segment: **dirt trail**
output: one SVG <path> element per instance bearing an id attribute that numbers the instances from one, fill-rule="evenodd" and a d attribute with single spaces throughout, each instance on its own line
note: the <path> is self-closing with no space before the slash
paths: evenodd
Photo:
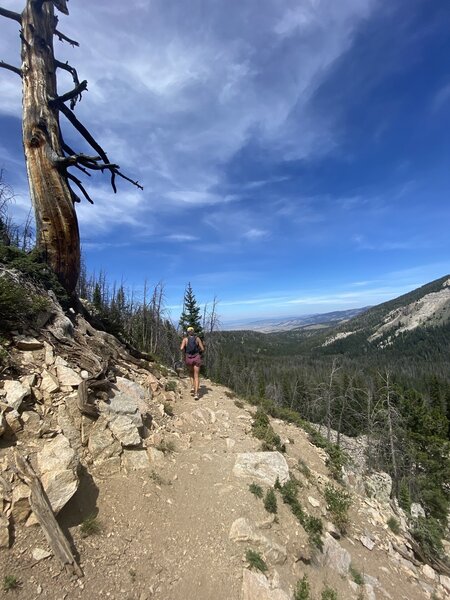
<path id="1" fill-rule="evenodd" d="M 84 579 L 70 581 L 53 557 L 37 563 L 30 557 L 30 548 L 47 548 L 40 528 L 30 529 L 26 539 L 18 537 L 0 574 L 15 573 L 22 582 L 21 588 L 8 593 L 9 597 L 21 599 L 44 598 L 63 600 L 98 598 L 129 600 L 238 600 L 241 596 L 245 551 L 255 544 L 230 541 L 230 527 L 237 518 L 245 517 L 273 542 L 286 548 L 289 558 L 282 564 L 270 564 L 268 577 L 288 594 L 303 574 L 307 574 L 317 598 L 326 583 L 338 591 L 340 600 L 359 597 L 346 580 L 330 569 L 307 565 L 297 558 L 308 553 L 307 537 L 286 506 L 278 501 L 277 523 L 269 519 L 262 502 L 248 491 L 250 480 L 235 477 L 232 472 L 237 453 L 258 451 L 261 443 L 251 435 L 252 407 L 239 407 L 227 389 L 204 380 L 200 400 L 196 401 L 189 395 L 188 380 L 179 379 L 182 395 L 173 405 L 174 415 L 165 431 L 154 434 L 155 447 L 166 447 L 166 453 L 154 452 L 152 469 L 119 474 L 100 479 L 86 478 L 76 495 L 60 515 L 60 520 L 73 540 L 85 575 Z M 387 560 L 385 551 L 376 549 L 371 553 L 358 543 L 349 539 L 341 542 L 352 554 L 353 560 L 360 570 L 379 578 L 384 592 L 376 598 L 419 600 L 424 597 L 422 590 L 398 568 Z M 301 480 L 301 474 L 295 471 L 300 457 L 307 463 L 317 481 L 326 479 L 325 456 L 309 443 L 304 432 L 292 426 L 276 423 L 275 427 L 289 442 L 286 456 L 290 467 Z M 324 502 L 311 482 L 304 480 L 301 502 L 311 515 L 325 516 Z M 81 537 L 79 525 L 94 509 L 103 528 L 98 535 Z M 353 516 L 355 531 L 363 531 L 368 521 L 355 510 Z M 319 499 L 321 506 L 314 508 L 307 501 L 309 495 Z"/>

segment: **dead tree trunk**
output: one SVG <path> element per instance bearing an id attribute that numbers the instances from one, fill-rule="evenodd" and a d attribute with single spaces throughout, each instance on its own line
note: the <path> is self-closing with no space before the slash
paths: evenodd
<path id="1" fill-rule="evenodd" d="M 0 16 L 14 20 L 21 26 L 22 64 L 20 68 L 0 61 L 0 67 L 17 74 L 22 78 L 23 92 L 23 140 L 31 198 L 36 215 L 37 244 L 46 260 L 68 292 L 74 291 L 80 272 L 80 239 L 74 203 L 81 201 L 71 188 L 69 181 L 77 186 L 86 200 L 93 202 L 80 180 L 67 170 L 75 166 L 88 176 L 90 170 L 110 171 L 112 188 L 116 193 L 115 176 L 119 176 L 142 189 L 139 184 L 121 173 L 118 165 L 110 163 L 106 153 L 73 113 L 76 103 L 88 86 L 86 80 L 80 83 L 76 69 L 55 59 L 53 47 L 53 35 L 74 46 L 78 44 L 56 29 L 58 21 L 54 13 L 54 8 L 68 15 L 67 0 L 26 0 L 24 11 L 20 14 L 0 7 Z M 59 118 L 61 112 L 97 154 L 93 157 L 74 152 L 62 139 Z M 58 97 L 56 72 L 57 68 L 67 70 L 73 77 L 74 89 Z"/>
<path id="2" fill-rule="evenodd" d="M 54 5 L 50 2 L 34 2 L 29 0 L 22 15 L 23 141 L 31 198 L 35 210 L 38 248 L 43 252 L 47 262 L 55 272 L 66 289 L 70 291 L 75 289 L 80 270 L 80 243 L 78 225 L 72 194 L 68 184 L 67 178 L 60 168 L 61 159 L 64 155 L 61 142 L 58 108 L 50 105 L 49 100 L 57 97 L 56 70 L 53 48 L 53 37 L 55 29 Z"/>

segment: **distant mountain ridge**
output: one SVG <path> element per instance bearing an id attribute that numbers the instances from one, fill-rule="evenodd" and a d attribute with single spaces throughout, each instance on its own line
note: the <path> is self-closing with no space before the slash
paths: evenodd
<path id="1" fill-rule="evenodd" d="M 355 317 L 368 309 L 368 307 L 325 313 L 317 313 L 294 317 L 275 318 L 271 318 L 255 320 L 245 320 L 230 322 L 221 329 L 226 330 L 239 330 L 256 331 L 262 333 L 268 333 L 286 331 L 305 328 L 314 328 L 321 329 L 321 326 L 328 327 L 346 321 Z"/>
<path id="2" fill-rule="evenodd" d="M 321 345 L 340 352 L 344 351 L 351 346 L 362 342 L 378 349 L 382 349 L 392 346 L 409 334 L 423 334 L 426 330 L 448 326 L 450 322 L 450 274 L 445 276 L 392 300 L 371 308 L 335 328 L 332 332 L 328 331 L 327 336 Z"/>

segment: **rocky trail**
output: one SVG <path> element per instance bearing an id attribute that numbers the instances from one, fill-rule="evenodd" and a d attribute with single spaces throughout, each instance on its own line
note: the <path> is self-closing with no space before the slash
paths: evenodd
<path id="1" fill-rule="evenodd" d="M 80 318 L 77 325 L 84 337 L 74 336 L 70 354 L 43 338 L 16 337 L 14 349 L 18 378 L 6 380 L 0 386 L 2 435 L 0 439 L 1 491 L 4 509 L 0 520 L 0 575 L 6 597 L 21 599 L 47 598 L 52 599 L 98 598 L 140 600 L 292 600 L 298 581 L 306 575 L 311 591 L 310 598 L 417 600 L 425 598 L 444 599 L 450 594 L 450 579 L 415 560 L 402 529 L 402 519 L 389 502 L 390 482 L 386 474 L 367 476 L 349 471 L 344 478 L 351 496 L 348 532 L 341 536 L 324 497 L 326 486 L 341 487 L 329 477 L 325 452 L 311 443 L 303 429 L 273 419 L 270 423 L 285 444 L 286 452 L 261 452 L 261 441 L 251 434 L 255 407 L 241 403 L 228 389 L 203 379 L 199 402 L 189 394 L 189 380 L 165 369 L 145 368 L 117 347 L 111 389 L 94 393 L 99 414 L 95 418 L 79 413 L 76 391 L 87 374 L 73 356 L 94 354 L 102 344 L 114 345 L 106 333 L 97 337 Z M 73 549 L 84 576 L 70 575 L 55 557 L 29 505 L 29 492 L 14 467 L 14 451 L 29 455 L 60 524 Z M 282 484 L 293 478 L 297 481 L 298 499 L 308 517 L 316 517 L 323 522 L 322 551 L 310 543 L 307 532 L 276 490 L 276 514 L 266 511 L 263 500 L 249 491 L 250 484 L 260 485 L 264 495 L 278 480 Z M 250 566 L 246 551 L 255 550 L 268 566 L 265 574 Z M 400 530 L 395 535 L 386 523 L 391 518 L 399 518 Z"/>

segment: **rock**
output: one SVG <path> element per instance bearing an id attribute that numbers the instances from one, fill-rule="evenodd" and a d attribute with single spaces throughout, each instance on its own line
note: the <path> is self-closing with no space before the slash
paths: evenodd
<path id="1" fill-rule="evenodd" d="M 421 517 L 425 518 L 426 516 L 425 512 L 421 504 L 417 503 L 413 503 L 411 504 L 410 513 L 412 518 L 415 519 Z"/>
<path id="2" fill-rule="evenodd" d="M 75 426 L 70 415 L 66 404 L 62 404 L 58 406 L 57 417 L 57 421 L 58 425 L 61 429 L 64 435 L 69 441 L 71 446 L 74 450 L 79 451 L 82 446 L 80 430 Z"/>
<path id="3" fill-rule="evenodd" d="M 269 486 L 273 486 L 278 476 L 280 484 L 284 484 L 289 478 L 289 470 L 288 465 L 283 455 L 278 452 L 256 452 L 254 453 L 243 453 L 237 455 L 235 465 L 233 469 L 233 474 L 237 477 L 243 477 L 255 479 Z"/>
<path id="4" fill-rule="evenodd" d="M 275 564 L 283 564 L 286 560 L 287 556 L 287 552 L 286 548 L 272 541 L 255 530 L 246 518 L 240 518 L 233 522 L 229 533 L 229 537 L 232 541 L 239 542 L 250 542 L 258 544 L 262 546 L 264 550 L 264 554 L 266 558 Z"/>
<path id="5" fill-rule="evenodd" d="M 39 431 L 41 426 L 41 419 L 38 413 L 31 411 L 24 411 L 21 416 L 24 426 L 26 433 L 33 436 L 38 436 Z"/>
<path id="6" fill-rule="evenodd" d="M 14 337 L 14 344 L 19 350 L 28 351 L 40 350 L 44 347 L 43 343 L 32 337 L 19 335 Z"/>
<path id="7" fill-rule="evenodd" d="M 141 413 L 145 413 L 149 408 L 148 402 L 152 399 L 152 395 L 151 391 L 145 388 L 138 383 L 122 377 L 116 377 L 116 386 L 121 396 L 131 400 Z"/>
<path id="8" fill-rule="evenodd" d="M 115 438 L 125 447 L 141 446 L 142 440 L 137 429 L 137 428 L 127 415 L 117 415 L 110 419 L 108 425 Z"/>
<path id="9" fill-rule="evenodd" d="M 55 360 L 55 358 L 52 346 L 46 342 L 44 342 L 45 354 L 44 361 L 46 366 L 49 367 L 53 365 Z"/>
<path id="10" fill-rule="evenodd" d="M 373 549 L 375 545 L 374 541 L 369 537 L 367 536 L 360 536 L 360 538 L 359 539 L 363 546 L 370 550 L 370 551 L 373 550 Z"/>
<path id="11" fill-rule="evenodd" d="M 343 576 L 347 576 L 351 562 L 351 556 L 349 552 L 340 546 L 340 545 L 330 534 L 326 533 L 324 537 L 323 548 L 323 553 L 315 555 L 315 561 L 321 566 L 328 567 L 336 571 Z"/>
<path id="12" fill-rule="evenodd" d="M 7 517 L 1 514 L 0 515 L 0 548 L 9 548 L 10 544 L 10 540 L 9 521 Z"/>
<path id="13" fill-rule="evenodd" d="M 80 373 L 81 378 L 85 380 L 89 379 L 89 375 L 88 371 L 84 370 L 83 369 Z"/>
<path id="14" fill-rule="evenodd" d="M 103 402 L 99 402 L 99 410 L 107 416 L 110 415 L 126 415 L 131 422 L 138 428 L 141 428 L 143 424 L 140 411 L 139 410 L 136 401 L 123 395 L 119 392 L 115 392 L 115 396 L 111 398 L 109 403 Z"/>
<path id="15" fill-rule="evenodd" d="M 27 485 L 23 484 L 19 484 L 13 488 L 12 495 L 11 514 L 13 518 L 15 523 L 24 523 L 28 518 L 31 512 L 30 499 L 30 489 Z"/>
<path id="16" fill-rule="evenodd" d="M 90 469 L 91 473 L 98 479 L 107 479 L 113 474 L 120 472 L 121 466 L 121 456 L 114 456 L 100 461 L 96 461 Z"/>
<path id="17" fill-rule="evenodd" d="M 74 494 L 78 487 L 79 481 L 77 473 L 78 462 L 78 458 L 74 450 L 70 445 L 69 441 L 64 435 L 60 434 L 46 443 L 41 451 L 37 454 L 37 462 L 39 470 L 42 475 L 41 480 L 53 510 L 56 514 L 63 507 Z"/>
<path id="18" fill-rule="evenodd" d="M 337 527 L 332 523 L 330 522 L 326 522 L 325 525 L 325 531 L 329 533 L 333 538 L 337 540 L 341 538 L 341 534 Z"/>
<path id="19" fill-rule="evenodd" d="M 56 366 L 57 375 L 60 386 L 67 386 L 76 387 L 80 384 L 82 380 L 79 374 L 71 368 L 67 366 L 60 365 Z"/>
<path id="20" fill-rule="evenodd" d="M 363 598 L 366 600 L 376 600 L 376 596 L 373 587 L 369 584 L 364 584 L 361 588 L 363 591 Z"/>
<path id="21" fill-rule="evenodd" d="M 383 472 L 374 473 L 369 476 L 365 477 L 364 482 L 366 493 L 380 502 L 385 503 L 389 503 L 392 490 L 392 479 L 390 475 Z"/>
<path id="22" fill-rule="evenodd" d="M 243 573 L 242 591 L 241 594 L 242 600 L 289 600 L 289 596 L 284 591 L 279 588 L 272 588 L 268 580 L 264 574 L 245 569 Z"/>
<path id="23" fill-rule="evenodd" d="M 232 450 L 234 447 L 236 443 L 234 439 L 230 438 L 226 438 L 226 446 L 228 451 Z"/>
<path id="24" fill-rule="evenodd" d="M 14 410 L 7 410 L 3 413 L 7 425 L 5 434 L 7 434 L 10 432 L 14 435 L 23 429 L 23 425 L 18 411 L 13 409 Z"/>
<path id="25" fill-rule="evenodd" d="M 133 450 L 129 450 L 125 449 L 122 455 L 122 466 L 126 472 L 138 470 L 149 469 L 150 467 L 150 462 L 147 453 L 144 449 Z"/>
<path id="26" fill-rule="evenodd" d="M 422 566 L 422 572 L 426 578 L 427 577 L 429 579 L 434 580 L 436 576 L 436 572 L 434 570 L 430 565 L 426 564 Z"/>
<path id="27" fill-rule="evenodd" d="M 320 502 L 314 498 L 310 496 L 308 496 L 308 501 L 310 504 L 312 506 L 316 508 L 320 507 Z"/>
<path id="28" fill-rule="evenodd" d="M 50 557 L 53 554 L 49 551 L 41 548 L 34 548 L 32 552 L 32 556 L 34 560 L 38 562 L 45 559 Z"/>
<path id="29" fill-rule="evenodd" d="M 49 394 L 58 391 L 59 387 L 59 382 L 51 373 L 46 370 L 44 370 L 41 375 L 42 380 L 40 386 L 40 390 Z"/>
<path id="30" fill-rule="evenodd" d="M 160 463 L 164 461 L 164 453 L 161 451 L 153 447 L 147 447 L 147 452 L 149 459 L 151 463 Z"/>
<path id="31" fill-rule="evenodd" d="M 440 583 L 448 593 L 450 593 L 450 577 L 441 574 L 440 573 L 439 578 Z"/>
<path id="32" fill-rule="evenodd" d="M 1 412 L 0 415 L 0 436 L 1 438 L 6 431 L 7 431 L 7 422 L 3 412 Z"/>
<path id="33" fill-rule="evenodd" d="M 56 298 L 54 297 L 55 301 L 55 305 L 54 306 L 56 314 L 51 324 L 47 326 L 47 329 L 54 335 L 57 340 L 62 341 L 69 340 L 73 338 L 74 330 L 73 325 L 69 318 L 65 315 L 63 311 L 60 307 L 56 302 Z M 50 291 L 49 294 L 51 296 L 54 293 Z"/>
<path id="34" fill-rule="evenodd" d="M 31 390 L 29 385 L 25 385 L 18 381 L 14 380 L 6 380 L 4 383 L 4 389 L 6 392 L 6 401 L 13 409 L 18 410 L 20 407 L 24 399 L 31 394 Z"/>
<path id="35" fill-rule="evenodd" d="M 94 461 L 98 463 L 110 458 L 120 456 L 122 449 L 121 445 L 114 437 L 108 427 L 108 421 L 105 416 L 101 415 L 100 416 L 91 430 L 88 441 L 88 449 Z"/>

